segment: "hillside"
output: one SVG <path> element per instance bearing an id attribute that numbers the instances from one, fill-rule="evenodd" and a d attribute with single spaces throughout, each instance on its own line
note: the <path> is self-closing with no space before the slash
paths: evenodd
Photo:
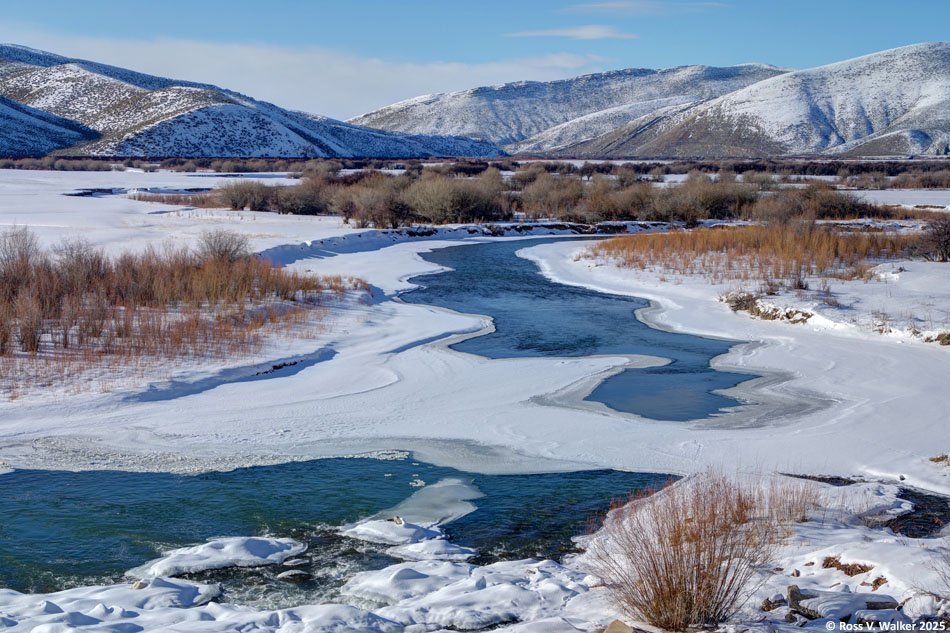
<path id="1" fill-rule="evenodd" d="M 463 138 L 411 135 L 372 130 L 323 117 L 294 112 L 213 85 L 167 79 L 89 61 L 70 58 L 13 45 L 0 45 L 0 96 L 22 105 L 67 120 L 66 127 L 91 130 L 78 136 L 43 134 L 51 140 L 31 143 L 21 128 L 9 118 L 1 119 L 0 139 L 9 144 L 8 154 L 35 154 L 40 147 L 74 155 L 146 156 L 204 156 L 417 157 L 450 155 L 493 156 L 501 154 L 497 147 L 489 143 Z"/>
<path id="2" fill-rule="evenodd" d="M 950 153 L 950 43 L 926 43 L 899 48 L 768 79 L 716 99 L 686 108 L 668 109 L 642 117 L 595 139 L 560 149 L 562 156 L 653 156 L 676 157 L 768 156 L 818 154 L 865 156 L 919 154 L 942 155 Z"/>
<path id="3" fill-rule="evenodd" d="M 412 133 L 462 135 L 511 146 L 514 151 L 544 152 L 600 135 L 641 115 L 673 102 L 697 101 L 721 96 L 762 80 L 784 73 L 783 69 L 761 64 L 747 64 L 730 67 L 689 66 L 659 70 L 631 69 L 614 71 L 549 82 L 519 82 L 458 92 L 423 96 L 397 103 L 352 119 L 350 123 L 393 131 Z"/>
<path id="4" fill-rule="evenodd" d="M 19 155 L 40 156 L 55 150 L 93 139 L 98 136 L 94 131 L 73 122 L 21 104 L 0 96 L 0 156 Z"/>

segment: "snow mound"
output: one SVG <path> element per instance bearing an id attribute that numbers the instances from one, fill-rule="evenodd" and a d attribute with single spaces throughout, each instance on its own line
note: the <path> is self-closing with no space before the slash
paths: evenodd
<path id="1" fill-rule="evenodd" d="M 453 544 L 445 540 L 427 540 L 412 544 L 390 548 L 386 553 L 392 556 L 406 560 L 434 560 L 465 561 L 478 555 L 477 550 Z"/>
<path id="2" fill-rule="evenodd" d="M 435 561 L 406 562 L 378 570 L 357 573 L 344 586 L 343 593 L 354 597 L 392 604 L 418 595 L 431 593 L 449 585 L 468 578 L 476 568 L 471 565 L 453 562 Z"/>
<path id="3" fill-rule="evenodd" d="M 461 629 L 479 629 L 508 622 L 537 620 L 558 616 L 567 602 L 589 591 L 588 585 L 584 583 L 585 574 L 564 567 L 555 562 L 527 559 L 519 561 L 501 562 L 473 569 L 467 577 L 445 585 L 430 593 L 413 592 L 414 596 L 377 611 L 378 614 L 406 625 L 421 624 Z"/>
<path id="4" fill-rule="evenodd" d="M 205 633 L 225 633 L 250 630 L 266 633 L 305 631 L 309 633 L 402 633 L 403 627 L 395 622 L 355 607 L 335 604 L 302 606 L 278 611 L 264 611 L 242 606 L 209 602 L 221 593 L 216 587 L 179 580 L 155 578 L 144 589 L 134 590 L 128 584 L 103 587 L 83 587 L 51 594 L 22 594 L 15 591 L 0 589 L 0 628 L 10 627 L 14 630 L 45 632 L 82 630 L 103 633 L 166 631 L 201 631 Z"/>
<path id="5" fill-rule="evenodd" d="M 308 547 L 301 542 L 288 538 L 242 537 L 233 537 L 212 540 L 204 544 L 174 550 L 159 558 L 127 572 L 128 576 L 139 578 L 152 578 L 160 576 L 172 576 L 230 567 L 249 567 L 278 564 L 305 551 Z"/>

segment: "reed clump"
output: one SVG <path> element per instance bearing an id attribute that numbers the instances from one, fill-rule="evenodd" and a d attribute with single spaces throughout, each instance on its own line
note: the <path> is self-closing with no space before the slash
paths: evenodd
<path id="1" fill-rule="evenodd" d="M 0 234 L 0 388 L 12 393 L 32 386 L 58 383 L 83 370 L 137 364 L 143 360 L 230 359 L 259 351 L 264 333 L 276 327 L 319 323 L 325 312 L 326 299 L 368 290 L 365 281 L 352 278 L 306 275 L 280 268 L 249 254 L 245 238 L 225 231 L 204 233 L 198 247 L 130 252 L 111 257 L 80 240 L 65 241 L 51 251 L 41 248 L 34 234 L 22 226 Z"/>
<path id="2" fill-rule="evenodd" d="M 586 251 L 588 257 L 610 260 L 623 267 L 686 275 L 703 275 L 714 283 L 736 280 L 760 280 L 764 283 L 782 279 L 799 288 L 808 276 L 833 276 L 851 278 L 866 270 L 865 260 L 894 258 L 908 255 L 919 240 L 918 236 L 891 232 L 844 232 L 832 226 L 801 221 L 792 223 L 710 228 L 616 237 L 596 244 Z"/>

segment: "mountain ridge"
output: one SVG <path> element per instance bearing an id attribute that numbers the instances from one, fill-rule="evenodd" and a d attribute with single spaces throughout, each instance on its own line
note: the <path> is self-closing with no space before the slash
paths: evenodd
<path id="1" fill-rule="evenodd" d="M 67 57 L 18 45 L 0 45 L 0 95 L 21 105 L 64 119 L 95 132 L 96 138 L 86 135 L 77 140 L 61 133 L 42 133 L 32 141 L 11 131 L 0 133 L 9 140 L 20 138 L 19 144 L 7 148 L 9 154 L 32 155 L 58 151 L 74 155 L 131 156 L 212 156 L 245 157 L 274 156 L 311 157 L 370 157 L 497 156 L 503 153 L 492 144 L 460 137 L 402 134 L 364 128 L 325 117 L 290 111 L 243 94 L 208 84 L 158 77 L 106 64 Z M 14 119 L 7 118 L 7 126 L 14 125 Z"/>
<path id="2" fill-rule="evenodd" d="M 522 143 L 534 150 L 545 152 L 554 149 L 544 140 L 529 140 L 553 127 L 609 109 L 671 98 L 700 100 L 718 96 L 788 70 L 764 64 L 743 64 L 729 67 L 717 67 L 697 65 L 660 69 L 634 68 L 597 73 L 547 82 L 522 81 L 412 98 L 348 120 L 350 123 L 405 133 L 423 133 L 456 134 L 491 141 L 519 152 Z M 588 134 L 595 136 L 609 130 L 595 126 L 592 132 L 589 118 L 585 123 Z M 564 143 L 563 129 L 556 142 Z"/>

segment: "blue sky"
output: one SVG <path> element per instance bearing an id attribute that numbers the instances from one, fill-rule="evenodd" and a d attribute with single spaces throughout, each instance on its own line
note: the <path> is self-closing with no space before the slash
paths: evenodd
<path id="1" fill-rule="evenodd" d="M 290 0 L 257 1 L 173 0 L 152 3 L 46 0 L 30 3 L 4 3 L 0 40 L 123 66 L 151 73 L 219 84 L 288 107 L 344 118 L 411 96 L 523 79 L 547 80 L 616 68 L 665 67 L 689 64 L 727 65 L 756 61 L 801 69 L 912 43 L 947 39 L 950 3 L 944 0 L 826 0 L 766 1 L 578 0 L 382 1 L 330 2 Z"/>

